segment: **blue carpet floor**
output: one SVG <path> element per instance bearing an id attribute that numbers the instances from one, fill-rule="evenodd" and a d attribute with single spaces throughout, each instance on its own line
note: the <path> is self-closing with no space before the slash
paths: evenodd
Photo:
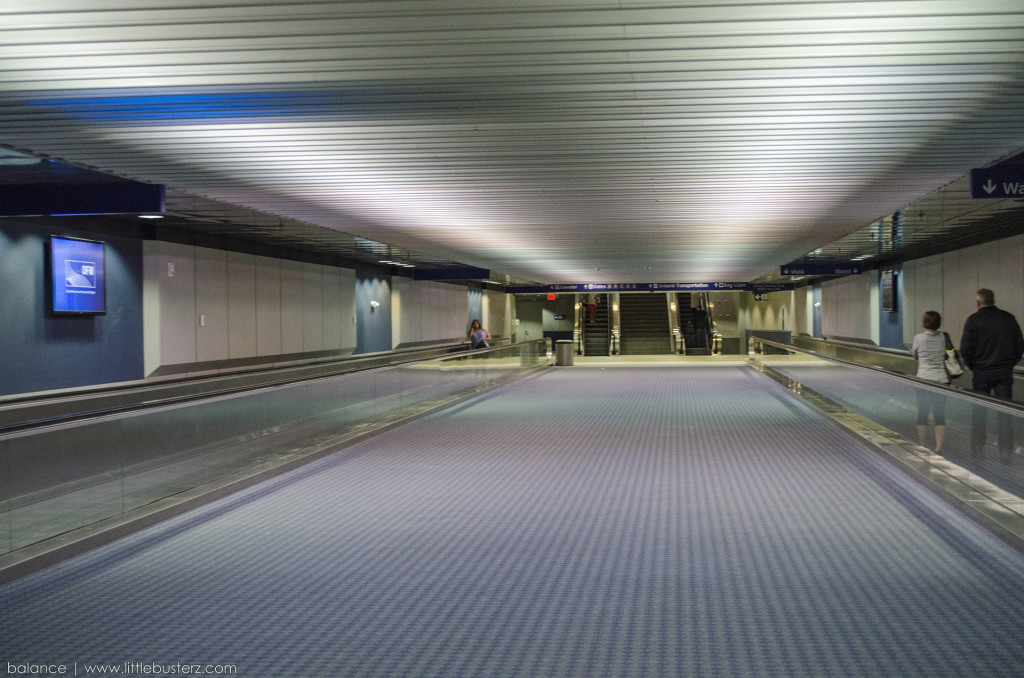
<path id="1" fill-rule="evenodd" d="M 0 663 L 21 664 L 91 663 L 235 665 L 241 678 L 299 676 L 616 678 L 630 676 L 864 676 L 991 677 L 1024 675 L 1024 557 L 965 519 L 763 376 L 744 367 L 575 369 L 549 370 L 447 411 L 433 415 L 229 498 L 0 588 Z"/>

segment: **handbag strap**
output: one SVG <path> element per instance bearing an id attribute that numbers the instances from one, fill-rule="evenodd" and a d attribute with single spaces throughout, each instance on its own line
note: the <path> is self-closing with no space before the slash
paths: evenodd
<path id="1" fill-rule="evenodd" d="M 952 350 L 955 348 L 947 332 L 943 332 L 945 339 L 945 344 L 946 350 Z"/>

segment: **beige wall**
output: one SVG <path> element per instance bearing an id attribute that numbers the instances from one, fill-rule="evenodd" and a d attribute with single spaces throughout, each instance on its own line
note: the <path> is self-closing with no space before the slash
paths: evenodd
<path id="1" fill-rule="evenodd" d="M 794 302 L 796 294 L 792 291 L 781 291 L 768 294 L 765 300 L 756 300 L 754 294 L 748 292 L 738 293 L 741 303 L 739 311 L 740 317 L 740 332 L 744 334 L 746 330 L 773 330 L 790 331 L 795 334 L 799 332 L 795 327 L 796 320 Z"/>
<path id="2" fill-rule="evenodd" d="M 509 340 L 514 330 L 513 326 L 514 310 L 514 296 L 496 291 L 486 290 L 483 295 L 483 315 L 482 322 L 493 337 L 503 337 Z"/>
<path id="3" fill-rule="evenodd" d="M 148 240 L 144 244 L 143 316 L 146 376 L 161 366 L 329 350 L 351 351 L 356 345 L 354 293 L 355 274 L 352 270 Z"/>
<path id="4" fill-rule="evenodd" d="M 392 347 L 424 342 L 454 340 L 465 337 L 467 325 L 468 293 L 465 287 L 445 283 L 425 281 L 415 281 L 408 278 L 394 277 L 392 281 Z"/>
<path id="5" fill-rule="evenodd" d="M 920 318 L 926 310 L 936 310 L 942 315 L 944 328 L 958 344 L 965 318 L 975 311 L 974 294 L 978 288 L 990 288 L 995 294 L 997 306 L 1015 315 L 1020 323 L 1024 318 L 1024 235 L 1010 238 L 905 263 L 903 267 L 904 280 L 903 331 L 904 343 L 910 345 L 914 334 L 920 331 Z"/>
<path id="6" fill-rule="evenodd" d="M 879 338 L 878 271 L 869 271 L 860 275 L 850 276 L 827 282 L 822 284 L 822 333 L 827 339 L 844 338 L 863 339 L 878 344 Z"/>

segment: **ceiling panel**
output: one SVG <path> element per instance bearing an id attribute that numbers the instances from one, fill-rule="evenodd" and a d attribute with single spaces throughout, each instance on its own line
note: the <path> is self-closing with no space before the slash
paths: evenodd
<path id="1" fill-rule="evenodd" d="M 780 265 L 805 256 L 864 256 L 894 219 L 902 230 L 897 245 L 904 248 L 957 231 L 956 209 L 974 226 L 1013 223 L 1018 200 L 992 208 L 966 200 L 945 204 L 941 215 L 911 206 L 960 181 L 967 170 L 1008 158 L 1024 148 L 1024 4 L 1017 0 L 960 0 L 831 2 L 528 0 L 511 3 L 457 1 L 287 2 L 168 0 L 39 0 L 26 4 L 0 0 L 0 143 L 144 182 L 167 183 L 183 215 L 190 199 L 239 207 L 227 220 L 236 236 L 271 237 L 262 217 L 242 217 L 242 208 L 294 226 L 313 247 L 323 250 L 369 240 L 421 261 L 458 262 L 537 282 L 749 281 L 771 275 Z M 337 231 L 341 237 L 316 236 L 317 228 Z M 209 221 L 197 207 L 193 227 Z"/>

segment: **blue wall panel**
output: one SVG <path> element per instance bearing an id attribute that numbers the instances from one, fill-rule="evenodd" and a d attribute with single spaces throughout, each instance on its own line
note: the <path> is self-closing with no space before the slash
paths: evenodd
<path id="1" fill-rule="evenodd" d="M 822 327 L 822 290 L 821 285 L 814 285 L 811 292 L 812 296 L 812 336 L 819 339 L 823 338 Z"/>
<path id="2" fill-rule="evenodd" d="M 26 222 L 4 220 L 0 225 L 0 305 L 3 317 L 0 331 L 0 396 L 140 379 L 144 377 L 142 305 L 142 244 L 140 240 L 93 234 L 54 227 L 52 220 L 43 226 Z M 46 246 L 50 234 L 100 240 L 106 243 L 107 314 L 102 316 L 55 316 L 50 313 L 47 292 Z"/>
<path id="3" fill-rule="evenodd" d="M 357 339 L 356 354 L 371 353 L 392 350 L 391 295 L 391 283 L 390 276 L 362 271 L 356 271 L 356 297 Z M 378 303 L 376 308 L 370 304 L 374 301 Z"/>
<path id="4" fill-rule="evenodd" d="M 897 349 L 903 350 L 909 347 L 904 346 L 902 320 L 902 305 L 904 301 L 903 279 L 902 270 L 894 268 L 894 277 L 895 311 L 889 312 L 882 310 L 882 295 L 880 290 L 879 297 L 879 347 Z M 881 277 L 882 271 L 878 271 L 879 283 L 881 287 Z"/>
<path id="5" fill-rule="evenodd" d="M 468 293 L 468 308 L 467 331 L 471 324 L 473 319 L 479 319 L 485 327 L 483 316 L 483 298 L 482 291 L 470 289 Z"/>

